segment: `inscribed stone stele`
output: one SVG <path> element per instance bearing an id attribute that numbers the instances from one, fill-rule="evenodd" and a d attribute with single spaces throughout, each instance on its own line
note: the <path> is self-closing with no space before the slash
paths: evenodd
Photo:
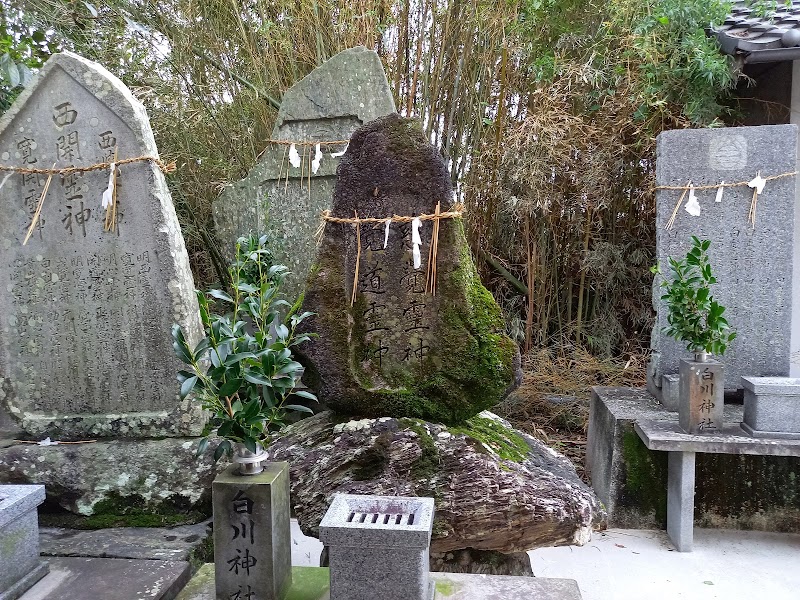
<path id="1" fill-rule="evenodd" d="M 436 295 L 426 291 L 426 276 L 433 221 L 423 221 L 420 230 L 420 268 L 413 268 L 412 222 L 392 222 L 387 235 L 385 223 L 360 225 L 360 256 L 355 303 L 350 306 L 359 244 L 354 224 L 328 222 L 306 290 L 305 309 L 318 314 L 301 324 L 320 338 L 300 349 L 301 359 L 307 366 L 304 382 L 319 392 L 320 401 L 336 411 L 367 416 L 411 416 L 435 421 L 460 422 L 499 402 L 515 380 L 516 346 L 505 334 L 500 310 L 489 292 L 481 285 L 469 252 L 460 219 L 442 219 L 439 224 Z M 392 114 L 367 124 L 355 132 L 339 167 L 332 216 L 348 218 L 355 216 L 383 219 L 396 215 L 410 217 L 433 213 L 439 201 L 444 212 L 452 206 L 453 192 L 447 168 L 416 122 Z"/>
<path id="2" fill-rule="evenodd" d="M 180 366 L 171 348 L 170 324 L 180 323 L 192 344 L 197 340 L 201 329 L 188 258 L 171 199 L 159 167 L 147 160 L 119 166 L 117 173 L 117 228 L 104 232 L 103 192 L 109 185 L 109 168 L 52 176 L 36 227 L 26 246 L 22 242 L 49 178 L 46 174 L 11 173 L 0 190 L 0 336 L 0 403 L 32 436 L 57 435 L 59 439 L 113 436 L 139 437 L 189 434 L 203 427 L 196 409 L 179 399 L 175 373 Z M 119 80 L 101 66 L 70 53 L 51 56 L 35 80 L 0 120 L 0 165 L 28 168 L 81 167 L 113 160 L 116 150 L 119 159 L 158 155 L 145 109 Z"/>
<path id="3" fill-rule="evenodd" d="M 754 190 L 746 186 L 726 187 L 718 203 L 716 189 L 695 191 L 701 210 L 699 216 L 693 216 L 680 206 L 672 229 L 665 228 L 681 196 L 681 190 L 657 190 L 656 259 L 665 275 L 669 274 L 668 257 L 683 258 L 691 248 L 691 236 L 711 240 L 709 256 L 716 282 L 710 292 L 726 309 L 725 316 L 738 335 L 720 360 L 725 364 L 725 388 L 740 387 L 740 376 L 785 376 L 797 369 L 790 361 L 800 348 L 800 294 L 798 290 L 798 227 L 797 176 L 791 175 L 768 181 L 757 201 L 754 228 L 748 220 Z M 658 186 L 686 186 L 689 181 L 698 186 L 752 181 L 759 173 L 765 178 L 796 171 L 798 130 L 795 125 L 771 126 L 666 131 L 658 136 L 656 179 Z M 648 373 L 648 388 L 659 396 L 663 375 L 678 372 L 678 359 L 691 357 L 685 342 L 677 342 L 663 333 L 667 313 L 665 303 L 661 300 L 663 276 L 656 276 L 653 286 L 653 303 L 658 315 L 652 333 L 652 357 Z"/>
<path id="4" fill-rule="evenodd" d="M 282 288 L 287 297 L 294 299 L 301 291 L 316 250 L 314 235 L 319 225 L 319 213 L 330 208 L 340 158 L 332 155 L 342 152 L 347 143 L 321 146 L 322 159 L 316 172 L 309 168 L 316 153 L 316 147 L 296 146 L 302 165 L 294 168 L 288 161 L 289 146 L 273 144 L 268 146 L 259 162 L 244 179 L 225 189 L 213 205 L 216 232 L 227 255 L 232 257 L 237 237 L 267 233 L 276 264 L 286 264 L 291 271 Z M 284 93 L 272 134 L 272 139 L 310 142 L 348 140 L 358 126 L 395 111 L 395 106 L 380 59 L 375 52 L 362 46 L 339 52 Z"/>

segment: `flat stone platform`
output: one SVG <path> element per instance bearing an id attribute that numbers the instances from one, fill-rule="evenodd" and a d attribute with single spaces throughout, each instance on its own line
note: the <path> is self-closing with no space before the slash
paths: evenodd
<path id="1" fill-rule="evenodd" d="M 181 561 L 139 560 L 121 559 L 59 557 L 52 557 L 47 559 L 51 572 L 21 596 L 19 600 L 94 600 L 109 599 L 144 600 L 173 600 L 190 578 L 189 562 Z"/>
<path id="2" fill-rule="evenodd" d="M 581 600 L 581 594 L 576 581 L 569 579 L 560 579 L 475 575 L 448 573 L 431 573 L 431 577 L 435 584 L 435 600 Z M 321 567 L 292 567 L 293 582 L 285 600 L 329 600 L 329 569 Z M 178 596 L 176 600 L 216 600 L 214 584 L 214 565 L 209 563 L 202 566 L 184 589 Z M 376 590 L 376 598 L 380 598 L 380 591 Z"/>
<path id="3" fill-rule="evenodd" d="M 664 529 L 667 522 L 668 454 L 676 452 L 697 452 L 694 527 L 744 529 L 793 533 L 800 533 L 800 487 L 793 482 L 800 481 L 800 460 L 788 440 L 751 437 L 739 427 L 744 414 L 742 404 L 725 402 L 723 421 L 725 425 L 721 435 L 688 436 L 678 429 L 678 412 L 668 410 L 643 388 L 594 387 L 591 397 L 586 464 L 592 486 L 608 512 L 608 523 L 610 528 Z"/>
<path id="4" fill-rule="evenodd" d="M 726 424 L 719 433 L 689 434 L 683 431 L 675 421 L 657 421 L 644 420 L 636 422 L 635 429 L 650 450 L 664 451 L 696 452 L 720 454 L 750 454 L 768 456 L 789 456 L 800 457 L 800 439 L 768 438 L 750 435 L 738 424 Z"/>

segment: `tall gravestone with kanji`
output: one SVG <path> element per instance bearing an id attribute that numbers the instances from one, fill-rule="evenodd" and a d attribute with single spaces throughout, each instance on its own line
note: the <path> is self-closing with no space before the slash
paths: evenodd
<path id="1" fill-rule="evenodd" d="M 318 340 L 299 351 L 307 367 L 304 382 L 317 391 L 321 401 L 337 412 L 370 416 L 407 416 L 442 422 L 460 422 L 497 403 L 515 382 L 517 347 L 505 334 L 499 307 L 479 280 L 468 249 L 461 220 L 448 211 L 454 199 L 448 168 L 415 121 L 392 114 L 369 123 L 355 131 L 340 165 L 332 209 L 306 289 L 305 308 L 317 314 L 302 324 L 320 335 Z M 439 219 L 436 260 L 431 249 L 435 220 L 424 216 L 434 214 L 438 203 L 450 217 Z M 436 267 L 435 292 L 429 274 Z"/>
<path id="2" fill-rule="evenodd" d="M 191 338 L 198 338 L 201 328 L 187 253 L 164 177 L 146 111 L 121 82 L 102 67 L 68 52 L 51 57 L 36 79 L 0 120 L 0 165 L 9 169 L 1 174 L 0 207 L 0 404 L 31 436 L 57 435 L 59 439 L 98 437 L 158 437 L 191 434 L 203 426 L 196 409 L 179 399 L 175 376 L 179 364 L 173 354 L 169 334 L 171 323 L 180 323 Z M 112 190 L 110 161 L 124 162 L 116 168 L 116 218 L 110 221 L 103 204 L 104 191 Z M 46 171 L 71 167 L 79 168 L 59 175 Z"/>
<path id="3" fill-rule="evenodd" d="M 721 359 L 725 366 L 725 388 L 738 388 L 742 376 L 797 376 L 796 354 L 800 351 L 800 263 L 798 239 L 800 232 L 797 167 L 798 130 L 796 125 L 769 126 L 665 131 L 657 138 L 656 259 L 665 275 L 669 275 L 668 257 L 683 258 L 692 247 L 692 236 L 710 240 L 709 257 L 716 282 L 710 290 L 714 298 L 726 308 L 725 316 L 738 335 Z M 651 343 L 652 354 L 648 371 L 648 388 L 669 406 L 674 406 L 677 399 L 669 380 L 677 381 L 679 359 L 691 356 L 685 342 L 676 342 L 665 333 L 668 310 L 663 295 L 663 276 L 657 276 L 653 286 L 653 303 L 657 313 Z M 690 183 L 704 189 L 683 190 Z M 763 187 L 754 186 L 762 179 Z M 714 187 L 724 183 L 730 187 Z"/>

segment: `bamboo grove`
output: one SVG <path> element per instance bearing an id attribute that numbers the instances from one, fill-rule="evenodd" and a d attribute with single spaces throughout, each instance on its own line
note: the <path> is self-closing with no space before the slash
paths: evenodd
<path id="1" fill-rule="evenodd" d="M 449 162 L 452 178 L 467 209 L 470 240 L 484 280 L 504 307 L 512 334 L 527 348 L 580 346 L 601 357 L 635 354 L 647 345 L 652 318 L 649 266 L 653 262 L 654 228 L 654 138 L 661 130 L 714 124 L 729 116 L 723 101 L 735 82 L 734 72 L 704 30 L 726 16 L 727 3 L 707 0 L 191 0 L 102 0 L 95 3 L 57 0 L 2 0 L 0 17 L 8 40 L 45 32 L 49 41 L 106 65 L 132 89 L 148 109 L 162 156 L 179 164 L 170 182 L 199 288 L 222 276 L 210 208 L 221 187 L 242 177 L 263 152 L 284 90 L 341 49 L 362 44 L 376 50 L 383 60 L 399 112 L 418 119 Z"/>

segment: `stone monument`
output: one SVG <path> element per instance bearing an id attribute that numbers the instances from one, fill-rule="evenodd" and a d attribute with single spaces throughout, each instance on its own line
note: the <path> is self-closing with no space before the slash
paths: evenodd
<path id="1" fill-rule="evenodd" d="M 159 163 L 157 150 L 145 110 L 120 81 L 101 66 L 68 52 L 52 56 L 32 83 L 0 119 L 0 166 L 28 171 L 0 171 L 0 439 L 0 483 L 44 483 L 51 498 L 66 509 L 86 515 L 112 505 L 122 512 L 128 506 L 181 510 L 203 504 L 216 469 L 210 459 L 195 457 L 197 439 L 178 437 L 199 434 L 204 424 L 198 407 L 179 399 L 176 373 L 180 366 L 171 346 L 170 327 L 179 322 L 194 344 L 201 330 L 192 277 L 181 232 Z M 102 198 L 116 193 L 116 220 L 108 224 Z M 48 437 L 55 441 L 98 440 L 87 444 L 51 445 L 41 439 Z M 44 442 L 40 445 L 8 442 L 25 436 Z M 111 165 L 87 168 L 116 160 L 118 164 L 110 186 Z M 40 203 L 41 208 L 27 243 L 23 244 Z M 80 169 L 52 175 L 47 170 L 71 167 Z"/>
<path id="2" fill-rule="evenodd" d="M 299 295 L 315 254 L 315 235 L 320 212 L 330 209 L 340 155 L 347 143 L 319 146 L 322 157 L 317 170 L 313 171 L 312 156 L 317 157 L 315 143 L 348 140 L 358 126 L 395 111 L 395 106 L 380 59 L 375 52 L 362 46 L 341 52 L 313 71 L 284 94 L 272 134 L 272 140 L 296 141 L 312 145 L 295 147 L 302 160 L 296 167 L 289 163 L 289 145 L 270 144 L 259 162 L 244 179 L 225 189 L 212 206 L 217 234 L 228 256 L 232 256 L 237 238 L 243 235 L 267 233 L 269 240 L 268 244 L 277 264 L 286 264 L 292 273 L 284 282 L 283 291 L 291 299 Z"/>
<path id="3" fill-rule="evenodd" d="M 321 403 L 333 409 L 303 420 L 277 435 L 267 451 L 272 460 L 290 461 L 293 505 L 300 525 L 306 535 L 319 535 L 319 525 L 335 493 L 435 497 L 436 513 L 431 542 L 431 569 L 503 574 L 531 574 L 526 550 L 542 545 L 585 543 L 605 516 L 593 493 L 580 481 L 568 460 L 485 410 L 497 404 L 517 382 L 519 364 L 516 346 L 505 334 L 499 307 L 480 281 L 471 258 L 444 161 L 415 122 L 392 114 L 362 126 L 354 133 L 340 165 L 331 215 L 327 215 L 317 260 L 308 278 L 304 308 L 317 314 L 300 324 L 320 336 L 297 356 L 306 367 L 304 382 L 317 393 Z"/>
<path id="4" fill-rule="evenodd" d="M 180 402 L 174 378 L 178 365 L 168 335 L 172 322 L 180 323 L 192 338 L 198 336 L 201 328 L 187 253 L 167 187 L 156 160 L 143 159 L 116 167 L 116 224 L 107 232 L 106 212 L 102 207 L 104 191 L 109 188 L 110 168 L 55 174 L 10 171 L 0 192 L 0 279 L 4 282 L 0 302 L 0 401 L 29 435 L 70 438 L 174 436 L 200 431 L 203 423 L 189 401 Z M 145 110 L 120 81 L 101 66 L 67 52 L 50 58 L 36 79 L 0 119 L 0 166 L 30 169 L 82 167 L 140 157 L 159 157 Z M 42 207 L 28 242 L 23 244 L 38 207 Z"/>
<path id="5" fill-rule="evenodd" d="M 800 349 L 800 293 L 795 292 L 800 278 L 800 246 L 796 242 L 800 233 L 800 204 L 797 200 L 797 176 L 791 175 L 797 168 L 798 128 L 793 125 L 666 131 L 658 136 L 656 179 L 657 186 L 710 186 L 753 181 L 759 176 L 767 181 L 754 203 L 754 189 L 746 185 L 724 188 L 720 198 L 718 189 L 695 190 L 696 204 L 688 195 L 675 213 L 682 190 L 657 189 L 656 258 L 663 272 L 668 273 L 667 257 L 684 257 L 691 246 L 691 236 L 712 240 L 709 254 L 713 271 L 718 283 L 712 287 L 712 294 L 726 309 L 725 316 L 738 334 L 723 357 L 726 388 L 740 388 L 740 376 L 796 376 L 798 366 L 791 359 Z M 666 404 L 675 406 L 664 386 L 676 389 L 665 377 L 678 373 L 678 359 L 690 357 L 685 345 L 670 338 L 662 331 L 666 324 L 666 307 L 660 299 L 662 277 L 656 277 L 653 286 L 653 300 L 657 315 L 652 335 L 652 357 L 648 372 L 648 389 Z M 752 206 L 755 214 L 754 224 L 749 220 Z M 674 226 L 667 227 L 674 212 Z"/>
<path id="6" fill-rule="evenodd" d="M 338 412 L 368 416 L 404 416 L 451 423 L 463 421 L 498 403 L 512 388 L 519 367 L 517 346 L 505 334 L 499 307 L 481 283 L 471 259 L 460 218 L 440 219 L 435 265 L 431 250 L 435 220 L 424 220 L 415 225 L 411 217 L 434 214 L 438 203 L 449 209 L 454 195 L 446 166 L 415 122 L 393 114 L 364 125 L 354 134 L 339 169 L 332 213 L 334 218 L 358 217 L 377 220 L 360 223 L 330 221 L 326 224 L 315 267 L 308 279 L 304 308 L 317 314 L 300 325 L 320 335 L 319 340 L 298 352 L 307 367 L 304 383 L 318 392 L 321 402 Z M 432 293 L 428 267 L 436 269 L 436 293 Z M 395 214 L 400 220 L 384 222 Z"/>

